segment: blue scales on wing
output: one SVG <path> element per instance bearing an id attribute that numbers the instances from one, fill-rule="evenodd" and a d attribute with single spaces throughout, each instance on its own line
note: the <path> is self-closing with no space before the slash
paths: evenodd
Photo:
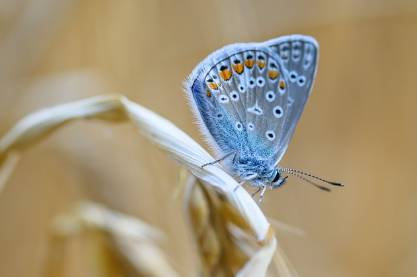
<path id="1" fill-rule="evenodd" d="M 274 165 L 278 146 L 285 123 L 286 114 L 288 109 L 288 90 L 289 80 L 279 56 L 269 47 L 263 43 L 232 44 L 219 50 L 209 56 L 195 68 L 186 85 L 187 90 L 191 99 L 191 103 L 201 123 L 202 128 L 210 143 L 217 151 L 219 158 L 230 153 L 236 153 L 242 162 L 246 158 L 260 162 L 265 161 L 265 168 L 269 168 Z"/>

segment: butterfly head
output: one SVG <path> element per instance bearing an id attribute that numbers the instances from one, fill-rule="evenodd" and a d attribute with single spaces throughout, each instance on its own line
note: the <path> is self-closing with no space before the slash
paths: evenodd
<path id="1" fill-rule="evenodd" d="M 280 173 L 279 169 L 275 169 L 274 172 L 273 179 L 271 181 L 271 185 L 272 189 L 278 188 L 279 187 L 285 184 L 288 177 L 289 176 L 282 177 L 284 176 Z"/>

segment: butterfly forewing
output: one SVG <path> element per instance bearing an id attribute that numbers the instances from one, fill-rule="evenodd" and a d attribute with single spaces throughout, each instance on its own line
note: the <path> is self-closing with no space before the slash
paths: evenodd
<path id="1" fill-rule="evenodd" d="M 205 59 L 194 71 L 187 85 L 186 85 L 198 114 L 206 130 L 213 139 L 212 144 L 223 155 L 234 152 L 241 158 L 247 156 L 255 156 L 262 160 L 268 160 L 273 164 L 281 134 L 284 127 L 287 110 L 289 82 L 281 61 L 278 55 L 264 44 L 238 44 L 227 46 L 215 52 Z"/>
<path id="2" fill-rule="evenodd" d="M 284 123 L 280 132 L 280 136 L 277 149 L 276 158 L 277 163 L 281 159 L 295 130 L 296 125 L 304 109 L 305 104 L 310 94 L 316 73 L 318 57 L 318 44 L 314 38 L 308 36 L 298 35 L 291 35 L 282 37 L 265 42 L 273 51 L 279 55 L 286 70 L 289 79 L 288 90 L 288 109 L 284 117 Z"/>

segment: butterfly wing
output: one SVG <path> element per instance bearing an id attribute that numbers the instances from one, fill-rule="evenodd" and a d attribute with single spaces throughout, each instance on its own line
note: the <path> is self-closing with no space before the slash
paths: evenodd
<path id="1" fill-rule="evenodd" d="M 254 157 L 258 160 L 264 160 L 274 164 L 273 160 L 280 137 L 280 130 L 283 130 L 288 106 L 287 79 L 279 56 L 268 47 L 260 43 L 248 43 L 246 44 L 236 44 L 227 46 L 211 54 L 196 67 L 185 85 L 195 113 L 200 121 L 203 132 L 206 136 L 210 145 L 215 149 L 220 157 L 229 153 L 238 152 L 240 158 Z"/>
<path id="2" fill-rule="evenodd" d="M 279 55 L 287 72 L 289 81 L 288 88 L 288 106 L 287 111 L 284 117 L 284 123 L 281 130 L 275 158 L 277 163 L 281 159 L 287 148 L 290 140 L 294 132 L 299 119 L 303 111 L 307 100 L 311 92 L 316 73 L 318 58 L 318 44 L 316 40 L 310 36 L 298 35 L 289 35 L 266 41 L 265 45 L 269 46 L 273 51 Z"/>

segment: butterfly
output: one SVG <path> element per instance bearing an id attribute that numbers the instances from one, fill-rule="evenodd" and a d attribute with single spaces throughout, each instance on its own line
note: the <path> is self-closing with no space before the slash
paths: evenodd
<path id="1" fill-rule="evenodd" d="M 317 69 L 319 47 L 317 42 L 313 37 L 302 35 L 289 35 L 258 43 L 239 43 L 228 45 L 212 53 L 196 66 L 185 84 L 186 91 L 202 132 L 219 159 L 203 166 L 212 165 L 222 161 L 225 168 L 233 175 L 257 188 L 257 192 L 261 191 L 260 200 L 268 187 L 272 189 L 285 185 L 288 174 L 298 177 L 324 190 L 330 189 L 312 182 L 311 178 L 341 187 L 341 183 L 331 182 L 296 169 L 283 168 L 278 165 L 288 146 L 312 89 Z"/>

